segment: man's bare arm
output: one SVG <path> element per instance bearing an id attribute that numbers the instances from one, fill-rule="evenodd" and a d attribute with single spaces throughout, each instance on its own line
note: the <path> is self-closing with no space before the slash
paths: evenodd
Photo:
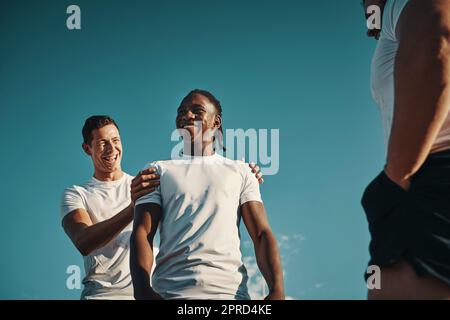
<path id="1" fill-rule="evenodd" d="M 79 251 L 83 256 L 87 256 L 93 251 L 106 245 L 113 239 L 132 221 L 133 215 L 133 208 L 131 204 L 129 206 L 111 218 L 101 222 L 94 224 L 85 209 L 76 209 L 65 216 L 62 222 L 63 228 Z"/>
<path id="2" fill-rule="evenodd" d="M 150 276 L 153 263 L 153 240 L 157 230 L 161 216 L 161 208 L 158 204 L 149 203 L 136 206 L 133 230 L 130 240 L 130 267 L 134 290 L 134 295 L 137 300 L 146 300 L 163 299 L 150 287 Z"/>
<path id="3" fill-rule="evenodd" d="M 395 63 L 395 101 L 393 125 L 388 148 L 387 164 L 385 170 L 387 175 L 406 190 L 409 186 L 409 180 L 419 169 L 426 159 L 450 109 L 450 0 L 411 0 L 404 9 L 397 26 L 397 33 L 399 40 L 399 47 Z"/>
<path id="4" fill-rule="evenodd" d="M 246 227 L 253 242 L 258 266 L 269 288 L 269 294 L 265 299 L 285 299 L 282 266 L 277 242 L 272 232 L 262 203 L 255 201 L 250 201 L 245 203 L 241 207 L 241 214 Z"/>
<path id="5" fill-rule="evenodd" d="M 76 209 L 65 216 L 62 222 L 63 228 L 76 247 L 83 256 L 89 255 L 91 252 L 104 246 L 112 240 L 132 221 L 134 212 L 134 204 L 137 199 L 145 195 L 154 191 L 159 184 L 159 175 L 156 174 L 154 168 L 149 168 L 142 171 L 132 180 L 131 189 L 131 201 L 130 205 L 109 219 L 98 223 L 93 223 L 88 213 L 83 209 Z"/>

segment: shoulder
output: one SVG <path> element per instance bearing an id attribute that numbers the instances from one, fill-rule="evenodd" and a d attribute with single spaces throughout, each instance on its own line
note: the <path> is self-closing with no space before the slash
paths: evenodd
<path id="1" fill-rule="evenodd" d="M 63 191 L 62 195 L 63 199 L 70 199 L 79 198 L 83 199 L 88 194 L 91 192 L 92 188 L 95 188 L 92 179 L 82 184 L 76 184 L 68 186 L 67 187 L 63 189 Z"/>
<path id="2" fill-rule="evenodd" d="M 63 193 L 63 197 L 70 196 L 76 196 L 80 197 L 84 190 L 85 192 L 86 190 L 86 185 L 72 185 L 65 188 L 64 187 Z"/>
<path id="3" fill-rule="evenodd" d="M 401 7 L 402 11 L 399 15 L 396 33 L 399 38 L 411 33 L 418 37 L 427 37 L 433 39 L 433 36 L 445 35 L 448 39 L 450 28 L 450 1 L 446 0 L 435 0 L 431 1 L 415 0 L 396 0 L 401 3 L 406 1 L 408 3 Z"/>
<path id="4" fill-rule="evenodd" d="M 224 164 L 228 166 L 233 167 L 236 171 L 240 173 L 242 177 L 244 177 L 251 173 L 251 170 L 246 162 L 242 160 L 235 160 L 231 159 L 218 155 L 218 159 Z"/>
<path id="5" fill-rule="evenodd" d="M 392 0 L 387 2 L 384 7 L 383 11 L 382 24 L 382 30 L 381 37 L 386 38 L 392 41 L 397 41 L 397 32 L 396 32 L 398 21 L 404 9 L 410 0 Z"/>
<path id="6" fill-rule="evenodd" d="M 149 162 L 145 165 L 145 168 L 155 168 L 160 175 L 171 165 L 173 161 L 177 161 L 178 160 L 173 160 L 167 159 L 169 160 L 160 160 Z"/>
<path id="7" fill-rule="evenodd" d="M 86 204 L 86 189 L 83 188 L 83 186 L 73 185 L 64 189 L 60 199 L 60 208 L 61 218 L 63 218 L 69 213 L 75 210 L 80 208 L 85 210 Z"/>

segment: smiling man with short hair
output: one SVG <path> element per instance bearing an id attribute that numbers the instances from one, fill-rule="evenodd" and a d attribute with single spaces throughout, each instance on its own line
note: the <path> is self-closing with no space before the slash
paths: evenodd
<path id="1" fill-rule="evenodd" d="M 154 174 L 152 170 L 143 171 L 135 178 L 121 170 L 122 146 L 118 126 L 110 116 L 93 116 L 87 119 L 82 130 L 83 140 L 82 147 L 85 153 L 91 157 L 94 168 L 94 175 L 88 182 L 80 186 L 75 185 L 65 189 L 61 204 L 62 226 L 76 247 L 83 256 L 86 275 L 83 281 L 84 287 L 80 299 L 133 299 L 133 291 L 129 269 L 129 237 L 131 233 L 135 199 L 147 193 L 152 192 L 159 182 L 159 176 Z"/>

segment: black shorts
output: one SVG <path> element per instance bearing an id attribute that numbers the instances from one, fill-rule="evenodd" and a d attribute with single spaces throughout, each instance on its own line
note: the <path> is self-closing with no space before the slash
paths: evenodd
<path id="1" fill-rule="evenodd" d="M 410 189 L 406 191 L 388 178 L 383 170 L 366 188 L 361 201 L 367 217 L 371 239 L 369 248 L 371 257 L 369 265 L 376 265 L 381 268 L 391 266 L 400 259 L 404 259 L 411 264 L 418 276 L 431 275 L 450 285 L 450 150 L 431 154 L 418 172 L 412 177 Z M 366 279 L 370 274 L 366 274 Z"/>

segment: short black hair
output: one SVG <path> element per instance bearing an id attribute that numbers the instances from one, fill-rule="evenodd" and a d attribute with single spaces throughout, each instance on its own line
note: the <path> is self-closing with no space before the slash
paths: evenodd
<path id="1" fill-rule="evenodd" d="M 85 123 L 82 129 L 83 142 L 90 145 L 92 141 L 93 137 L 92 135 L 92 131 L 96 129 L 99 129 L 107 125 L 112 124 L 119 130 L 119 128 L 116 122 L 110 116 L 104 115 L 95 115 L 86 119 Z"/>

